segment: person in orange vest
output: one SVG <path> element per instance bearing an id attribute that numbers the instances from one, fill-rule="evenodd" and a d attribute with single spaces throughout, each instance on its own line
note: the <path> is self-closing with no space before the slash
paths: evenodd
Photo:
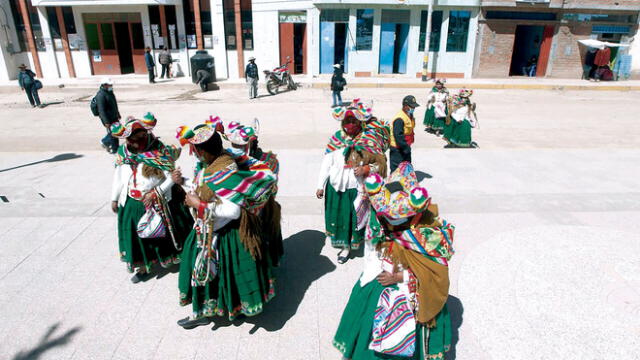
<path id="1" fill-rule="evenodd" d="M 402 104 L 402 110 L 395 115 L 392 124 L 392 131 L 393 133 L 390 140 L 390 168 L 392 173 L 397 168 L 400 163 L 406 161 L 411 163 L 411 146 L 414 142 L 414 137 L 415 119 L 413 115 L 415 108 L 419 106 L 414 96 L 410 95 L 404 97 Z"/>

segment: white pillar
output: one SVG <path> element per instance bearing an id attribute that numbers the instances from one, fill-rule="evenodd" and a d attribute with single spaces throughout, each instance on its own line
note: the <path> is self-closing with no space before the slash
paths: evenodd
<path id="1" fill-rule="evenodd" d="M 374 58 L 371 62 L 372 66 L 371 72 L 373 77 L 379 73 L 380 42 L 381 30 L 381 22 L 382 8 L 379 7 L 374 9 L 374 21 L 372 39 L 372 53 Z"/>
<path id="2" fill-rule="evenodd" d="M 319 75 L 320 61 L 320 44 L 319 40 L 320 34 L 320 10 L 314 7 L 314 8 L 307 10 L 307 28 L 310 30 L 308 36 L 307 56 L 308 62 L 308 76 L 311 80 L 315 76 Z"/>
<path id="3" fill-rule="evenodd" d="M 357 9 L 353 7 L 349 9 L 349 18 L 347 30 L 348 30 L 347 37 L 347 44 L 348 54 L 347 52 L 348 60 L 348 74 L 353 77 L 355 77 L 355 71 L 362 70 L 357 68 L 355 63 L 356 53 L 355 54 L 356 47 L 356 43 L 357 15 Z"/>
<path id="4" fill-rule="evenodd" d="M 61 78 L 54 47 L 53 40 L 51 34 L 45 7 L 36 7 L 41 27 L 42 35 L 45 45 L 46 51 L 38 51 L 38 54 L 41 61 L 42 70 L 43 74 L 43 78 Z"/>
<path id="5" fill-rule="evenodd" d="M 420 25 L 421 15 L 421 9 L 413 8 L 410 11 L 409 31 L 408 38 L 407 67 L 406 77 L 411 78 L 415 78 L 417 73 L 422 71 L 422 58 L 419 54 L 418 48 L 419 48 Z"/>
<path id="6" fill-rule="evenodd" d="M 226 44 L 226 40 L 224 28 L 224 10 L 222 0 L 211 0 L 212 30 L 214 41 L 213 50 L 211 55 L 214 57 L 216 73 L 216 77 L 224 79 L 228 79 L 230 74 L 227 55 Z M 238 47 L 242 41 L 242 34 L 236 34 L 236 43 Z M 237 67 L 237 63 L 235 62 L 229 66 Z"/>

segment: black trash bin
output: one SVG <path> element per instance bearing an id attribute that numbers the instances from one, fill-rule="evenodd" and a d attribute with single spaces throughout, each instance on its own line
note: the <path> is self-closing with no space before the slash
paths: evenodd
<path id="1" fill-rule="evenodd" d="M 211 82 L 216 82 L 216 77 L 214 64 L 214 58 L 208 54 L 206 50 L 198 50 L 195 55 L 191 57 L 190 61 L 191 65 L 192 82 L 196 84 L 197 78 L 196 72 L 201 69 L 207 70 L 211 75 Z"/>

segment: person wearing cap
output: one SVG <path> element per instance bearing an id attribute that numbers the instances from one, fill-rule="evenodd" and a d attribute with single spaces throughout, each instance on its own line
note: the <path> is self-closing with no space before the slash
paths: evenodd
<path id="1" fill-rule="evenodd" d="M 113 154 L 117 151 L 119 144 L 119 140 L 111 135 L 111 125 L 118 122 L 121 118 L 118 108 L 117 101 L 113 91 L 113 82 L 111 78 L 106 77 L 101 80 L 100 88 L 94 99 L 96 102 L 98 111 L 98 115 L 103 125 L 106 129 L 107 133 L 101 141 L 102 146 L 109 152 Z"/>
<path id="2" fill-rule="evenodd" d="M 404 97 L 402 104 L 402 110 L 395 115 L 392 124 L 392 134 L 390 140 L 390 169 L 392 173 L 398 166 L 403 161 L 411 162 L 411 146 L 414 142 L 414 133 L 415 123 L 414 112 L 415 108 L 419 106 L 414 96 L 410 95 Z"/>
<path id="3" fill-rule="evenodd" d="M 333 64 L 334 72 L 332 76 L 331 82 L 332 98 L 333 102 L 332 107 L 342 106 L 342 100 L 341 93 L 346 85 L 346 81 L 343 76 L 343 72 L 342 68 L 340 64 Z"/>
<path id="4" fill-rule="evenodd" d="M 155 60 L 152 54 L 151 53 L 151 48 L 146 46 L 145 51 L 145 62 L 149 77 L 149 83 L 155 83 Z"/>
<path id="5" fill-rule="evenodd" d="M 430 133 L 438 135 L 441 135 L 444 128 L 445 120 L 447 116 L 447 104 L 449 96 L 449 92 L 445 86 L 445 79 L 436 79 L 435 84 L 427 98 L 427 109 L 424 120 L 425 130 Z"/>
<path id="6" fill-rule="evenodd" d="M 249 62 L 246 67 L 245 72 L 245 77 L 247 82 L 249 86 L 249 98 L 252 99 L 257 98 L 258 94 L 258 88 L 259 74 L 257 65 L 255 63 L 255 57 L 251 56 L 248 60 Z"/>
<path id="7" fill-rule="evenodd" d="M 33 108 L 38 107 L 42 107 L 39 97 L 35 78 L 36 74 L 31 71 L 24 63 L 19 66 L 20 71 L 18 75 L 18 82 L 21 89 L 26 92 L 27 97 L 29 102 Z"/>

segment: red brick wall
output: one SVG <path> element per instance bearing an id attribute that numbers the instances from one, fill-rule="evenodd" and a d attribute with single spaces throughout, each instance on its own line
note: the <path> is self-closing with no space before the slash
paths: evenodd
<path id="1" fill-rule="evenodd" d="M 480 24 L 482 37 L 480 43 L 480 47 L 478 69 L 475 77 L 485 78 L 500 77 L 508 77 L 510 68 L 514 42 L 516 23 L 496 22 L 489 21 L 485 24 Z"/>
<path id="2" fill-rule="evenodd" d="M 579 46 L 578 40 L 589 38 L 591 33 L 591 25 L 578 24 L 574 26 L 559 26 L 554 37 L 554 45 L 552 48 L 552 53 L 550 58 L 551 72 L 547 74 L 548 77 L 561 78 L 581 78 L 583 70 L 584 56 L 587 49 L 583 46 Z"/>

